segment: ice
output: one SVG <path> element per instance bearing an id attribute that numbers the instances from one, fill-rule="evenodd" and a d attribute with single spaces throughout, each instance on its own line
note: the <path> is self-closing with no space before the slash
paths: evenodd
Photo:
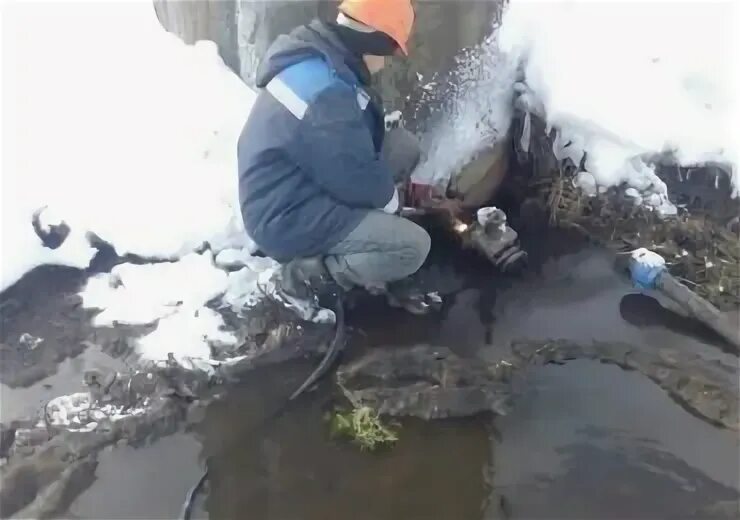
<path id="1" fill-rule="evenodd" d="M 86 235 L 89 231 L 113 245 L 119 254 L 132 253 L 148 258 L 176 259 L 208 243 L 214 251 L 250 246 L 239 215 L 235 150 L 238 136 L 256 95 L 223 64 L 212 41 L 187 45 L 161 28 L 151 2 L 11 3 L 3 7 L 4 51 L 3 103 L 2 232 L 4 253 L 0 275 L 0 290 L 9 286 L 31 268 L 48 262 L 86 268 L 95 251 L 90 247 Z M 57 250 L 46 249 L 31 227 L 31 216 L 46 206 L 41 227 L 63 220 L 72 228 L 68 239 Z"/>

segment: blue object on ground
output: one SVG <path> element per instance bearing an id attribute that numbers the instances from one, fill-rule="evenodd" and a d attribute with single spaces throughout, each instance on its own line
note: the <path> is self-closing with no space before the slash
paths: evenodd
<path id="1" fill-rule="evenodd" d="M 644 289 L 655 289 L 658 281 L 662 273 L 666 271 L 665 265 L 655 265 L 642 262 L 632 257 L 629 264 L 632 282 L 637 287 Z"/>

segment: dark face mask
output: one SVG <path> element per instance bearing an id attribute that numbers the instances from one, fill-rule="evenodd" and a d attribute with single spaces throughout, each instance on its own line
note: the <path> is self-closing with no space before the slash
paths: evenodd
<path id="1" fill-rule="evenodd" d="M 330 26 L 348 49 L 360 57 L 364 55 L 389 56 L 395 55 L 399 47 L 392 38 L 384 33 L 377 31 L 370 33 L 363 33 L 344 26 L 332 23 Z"/>

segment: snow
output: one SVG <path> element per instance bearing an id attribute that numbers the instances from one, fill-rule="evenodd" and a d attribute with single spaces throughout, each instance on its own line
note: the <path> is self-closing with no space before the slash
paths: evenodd
<path id="1" fill-rule="evenodd" d="M 101 309 L 94 319 L 94 325 L 155 324 L 157 328 L 137 341 L 137 352 L 143 360 L 165 360 L 171 352 L 182 364 L 202 363 L 193 359 L 209 359 L 211 345 L 235 345 L 235 335 L 225 331 L 222 316 L 205 305 L 213 299 L 237 311 L 259 299 L 258 284 L 274 291 L 271 279 L 278 266 L 272 260 L 252 257 L 255 248 L 243 228 L 238 202 L 236 151 L 238 137 L 256 96 L 223 62 L 213 42 L 204 41 L 188 46 L 160 26 L 151 2 L 13 3 L 3 7 L 3 116 L 7 131 L 3 134 L 2 193 L 2 231 L 4 252 L 0 272 L 0 291 L 8 287 L 34 266 L 50 263 L 86 268 L 96 252 L 88 240 L 91 234 L 111 244 L 119 255 L 133 254 L 155 263 L 122 263 L 108 272 L 91 277 L 81 294 L 85 308 Z M 58 249 L 45 248 L 31 225 L 35 214 L 42 231 L 65 222 L 71 233 Z"/>
<path id="2" fill-rule="evenodd" d="M 555 156 L 569 155 L 577 165 L 586 150 L 585 166 L 598 185 L 609 186 L 624 182 L 640 191 L 655 208 L 667 214 L 673 211 L 666 199 L 667 190 L 655 173 L 641 158 L 652 153 L 671 152 L 679 163 L 688 165 L 716 161 L 734 166 L 733 183 L 737 191 L 739 148 L 734 126 L 737 122 L 736 85 L 732 71 L 740 56 L 733 55 L 733 19 L 739 12 L 734 2 L 536 2 L 513 0 L 504 18 L 498 41 L 509 59 L 522 62 L 527 86 L 545 109 L 548 126 L 558 129 Z"/>
<path id="3" fill-rule="evenodd" d="M 737 33 L 734 23 L 740 14 L 737 2 L 611 2 L 595 0 L 588 2 L 510 0 L 499 30 L 478 48 L 462 52 L 444 95 L 448 98 L 431 120 L 423 137 L 426 158 L 414 175 L 414 181 L 442 186 L 467 163 L 504 136 L 510 125 L 512 97 L 535 113 L 545 117 L 548 128 L 555 131 L 553 151 L 558 159 L 570 158 L 577 166 L 584 166 L 575 182 L 591 196 L 623 183 L 637 190 L 641 201 L 665 216 L 677 213 L 668 199 L 667 187 L 657 176 L 650 160 L 663 151 L 684 166 L 716 161 L 731 170 L 735 195 L 739 186 L 740 133 L 735 68 L 740 61 L 733 38 Z M 528 147 L 528 134 L 521 141 Z"/>
<path id="4" fill-rule="evenodd" d="M 142 407 L 130 408 L 126 409 L 123 405 L 106 404 L 101 406 L 94 405 L 91 394 L 87 392 L 80 392 L 59 396 L 49 401 L 46 406 L 44 412 L 46 416 L 44 420 L 40 421 L 38 426 L 45 426 L 45 420 L 52 426 L 63 427 L 70 431 L 81 432 L 94 431 L 103 420 L 117 421 L 126 417 L 140 415 L 147 411 Z"/>
<path id="5" fill-rule="evenodd" d="M 592 174 L 586 171 L 580 171 L 575 175 L 574 181 L 575 185 L 579 187 L 585 194 L 589 196 L 595 196 L 598 192 L 598 188 L 596 180 Z"/>
<path id="6" fill-rule="evenodd" d="M 210 252 L 188 254 L 178 261 L 149 264 L 126 263 L 115 266 L 110 273 L 103 273 L 90 278 L 81 294 L 84 307 L 102 309 L 94 319 L 95 326 L 114 326 L 119 323 L 134 324 L 158 323 L 155 330 L 137 341 L 137 351 L 142 360 L 166 360 L 171 352 L 180 363 L 189 358 L 210 359 L 210 345 L 233 346 L 236 342 L 235 336 L 223 330 L 224 323 L 220 314 L 205 305 L 214 300 L 238 312 L 246 306 L 256 303 L 263 295 L 274 291 L 273 278 L 279 266 L 271 259 L 250 257 L 246 251 L 231 250 L 226 256 L 233 261 L 235 257 L 245 264 L 241 270 L 229 273 L 220 268 Z"/>
<path id="7" fill-rule="evenodd" d="M 103 309 L 95 318 L 93 323 L 98 326 L 109 326 L 116 323 L 135 324 L 154 323 L 157 319 L 173 314 L 180 308 L 197 309 L 226 290 L 228 281 L 227 273 L 217 268 L 214 263 L 212 253 L 206 252 L 201 254 L 191 253 L 176 262 L 169 262 L 149 264 L 136 264 L 126 263 L 115 266 L 110 273 L 103 273 L 90 278 L 81 295 L 85 307 Z"/>
<path id="8" fill-rule="evenodd" d="M 268 259 L 256 259 L 259 260 L 270 260 L 263 263 L 253 262 L 236 272 L 229 273 L 228 278 L 228 288 L 223 297 L 223 302 L 235 309 L 239 309 L 245 306 L 252 305 L 258 301 L 263 293 L 269 294 L 275 291 L 273 279 L 274 274 L 278 267 L 275 262 Z"/>
<path id="9" fill-rule="evenodd" d="M 113 245 L 119 254 L 131 253 L 150 258 L 177 259 L 208 242 L 215 251 L 229 247 L 243 248 L 250 245 L 238 213 L 235 142 L 256 96 L 221 60 L 212 41 L 186 45 L 160 27 L 151 2 L 13 3 L 3 6 L 4 53 L 3 106 L 2 227 L 4 250 L 0 279 L 0 289 L 5 289 L 32 267 L 47 263 L 86 267 L 95 252 L 86 240 L 89 231 Z M 64 220 L 71 228 L 70 236 L 57 250 L 45 249 L 31 227 L 31 214 L 45 207 L 41 227 Z"/>
<path id="10" fill-rule="evenodd" d="M 209 359 L 211 357 L 210 344 L 214 343 L 223 346 L 232 346 L 236 344 L 237 340 L 233 334 L 222 330 L 223 320 L 220 314 L 208 307 L 180 309 L 176 312 L 160 320 L 156 330 L 137 341 L 137 351 L 144 360 L 166 360 L 171 352 L 180 363 L 189 358 Z"/>

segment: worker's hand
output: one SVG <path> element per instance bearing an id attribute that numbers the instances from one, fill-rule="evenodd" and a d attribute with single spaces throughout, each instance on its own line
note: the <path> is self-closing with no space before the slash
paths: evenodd
<path id="1" fill-rule="evenodd" d="M 442 198 L 434 198 L 425 202 L 422 207 L 431 212 L 436 212 L 446 214 L 453 218 L 458 218 L 463 214 L 464 210 L 461 200 L 456 198 L 440 197 Z"/>

